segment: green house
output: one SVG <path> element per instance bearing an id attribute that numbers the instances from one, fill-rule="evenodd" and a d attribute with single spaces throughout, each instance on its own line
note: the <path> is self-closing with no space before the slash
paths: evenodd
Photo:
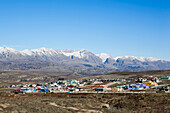
<path id="1" fill-rule="evenodd" d="M 170 80 L 170 76 L 166 76 L 168 77 L 162 77 L 158 79 L 160 80 Z"/>

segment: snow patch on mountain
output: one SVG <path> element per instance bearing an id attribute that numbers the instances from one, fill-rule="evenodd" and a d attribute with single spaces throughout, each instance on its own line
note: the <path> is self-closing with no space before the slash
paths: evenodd
<path id="1" fill-rule="evenodd" d="M 38 55 L 42 56 L 40 55 L 53 56 L 59 54 L 61 54 L 61 52 L 53 49 L 43 48 L 39 48 L 41 49 L 28 49 L 21 51 L 23 53 L 30 56 L 34 55 L 32 56 Z"/>
<path id="2" fill-rule="evenodd" d="M 102 62 L 105 62 L 107 58 L 111 58 L 112 60 L 113 57 L 105 53 L 100 53 L 102 54 L 96 54 L 96 56 L 100 57 L 102 60 Z"/>
<path id="3" fill-rule="evenodd" d="M 87 51 L 88 52 L 87 50 L 82 49 L 76 50 L 66 49 L 64 50 L 60 50 L 62 51 L 60 52 L 66 56 L 74 56 L 80 58 L 88 57 Z"/>
<path id="4" fill-rule="evenodd" d="M 126 60 L 124 59 L 129 60 L 138 60 L 142 62 L 149 62 L 147 61 L 152 62 L 158 61 L 161 60 L 153 57 L 142 57 L 128 56 L 122 56 L 124 57 L 119 56 L 119 57 L 114 58 L 114 60 L 121 59 Z"/>
<path id="5" fill-rule="evenodd" d="M 0 47 L 0 54 L 3 56 L 7 58 L 8 57 L 13 54 L 14 56 L 14 54 L 17 55 L 22 55 L 21 52 L 15 49 L 7 47 Z"/>
<path id="6" fill-rule="evenodd" d="M 0 47 L 0 53 L 6 53 L 10 52 L 15 53 L 21 53 L 17 50 L 12 48 L 6 47 Z"/>

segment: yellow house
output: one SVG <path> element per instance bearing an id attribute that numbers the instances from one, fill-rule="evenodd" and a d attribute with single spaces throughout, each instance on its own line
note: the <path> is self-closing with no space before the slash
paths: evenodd
<path id="1" fill-rule="evenodd" d="M 158 84 L 154 82 L 150 81 L 145 81 L 142 83 L 147 85 L 145 86 L 158 86 Z"/>

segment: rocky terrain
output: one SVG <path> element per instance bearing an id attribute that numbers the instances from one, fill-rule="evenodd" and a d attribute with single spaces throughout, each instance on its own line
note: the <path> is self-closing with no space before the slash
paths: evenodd
<path id="1" fill-rule="evenodd" d="M 145 113 L 143 112 L 149 113 L 153 112 L 154 113 L 168 113 L 170 109 L 169 105 L 170 103 L 170 99 L 169 101 L 170 95 L 162 93 L 158 94 L 94 94 L 62 94 L 32 94 L 22 95 L 24 94 L 18 95 L 4 95 L 1 91 L 0 96 L 0 112 L 5 113 L 3 112 L 24 113 L 50 113 L 55 111 L 57 113 L 78 113 L 76 112 L 83 113 L 135 113 Z"/>

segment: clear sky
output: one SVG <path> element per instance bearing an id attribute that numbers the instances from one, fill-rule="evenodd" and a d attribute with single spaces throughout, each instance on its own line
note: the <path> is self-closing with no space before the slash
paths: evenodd
<path id="1" fill-rule="evenodd" d="M 119 56 L 133 56 L 154 57 L 170 61 L 170 0 L 0 0 L 0 46 L 10 47 L 14 48 L 18 50 L 38 48 L 44 47 L 48 48 L 59 49 L 85 49 L 97 54 L 100 53 L 108 53 L 114 57 Z"/>

